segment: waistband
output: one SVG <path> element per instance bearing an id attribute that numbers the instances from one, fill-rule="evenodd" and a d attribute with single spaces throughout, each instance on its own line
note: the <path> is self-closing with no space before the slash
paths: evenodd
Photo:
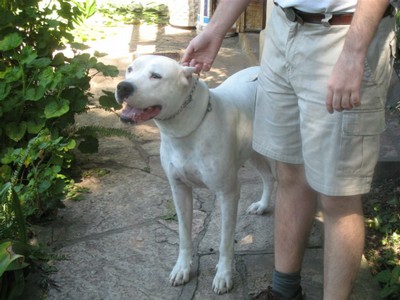
<path id="1" fill-rule="evenodd" d="M 320 24 L 326 27 L 333 25 L 350 25 L 353 17 L 353 13 L 335 14 L 328 13 L 324 14 L 316 13 L 309 13 L 298 10 L 294 8 L 290 7 L 291 8 L 281 8 L 284 12 L 288 20 L 302 24 L 307 23 Z M 390 16 L 393 16 L 393 8 L 390 4 L 384 13 L 383 18 Z"/>

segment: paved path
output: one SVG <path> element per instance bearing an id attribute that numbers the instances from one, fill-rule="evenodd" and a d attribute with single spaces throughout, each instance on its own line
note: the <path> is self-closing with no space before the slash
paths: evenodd
<path id="1" fill-rule="evenodd" d="M 270 285 L 273 266 L 273 214 L 262 216 L 247 215 L 244 210 L 261 195 L 261 182 L 254 171 L 246 165 L 240 171 L 242 190 L 236 235 L 234 274 L 234 289 L 228 294 L 217 296 L 212 292 L 211 287 L 218 256 L 220 211 L 214 197 L 207 190 L 195 189 L 194 194 L 195 202 L 193 239 L 194 247 L 192 270 L 189 283 L 183 286 L 170 287 L 168 277 L 177 257 L 178 245 L 178 235 L 170 189 L 159 162 L 159 132 L 152 122 L 137 126 L 122 125 L 115 114 L 94 109 L 79 118 L 79 124 L 97 124 L 124 129 L 137 135 L 138 139 L 134 142 L 116 137 L 101 139 L 99 154 L 80 156 L 81 166 L 88 174 L 79 185 L 90 189 L 81 202 L 66 202 L 66 208 L 60 211 L 57 219 L 48 230 L 50 246 L 68 259 L 56 262 L 57 272 L 52 277 L 61 289 L 50 288 L 48 296 L 49 300 L 105 299 L 110 300 L 141 299 L 249 299 L 251 295 Z M 132 34 L 129 26 L 115 31 L 115 35 L 110 33 L 107 41 L 93 44 L 96 50 L 111 53 L 104 61 L 119 66 L 122 76 L 127 63 L 131 61 L 134 53 L 127 51 L 137 49 L 141 52 L 181 52 L 195 32 L 167 27 L 167 32 L 150 37 L 153 28 L 148 28 L 148 33 Z M 316 218 L 306 255 L 302 273 L 304 289 L 310 299 L 322 299 L 322 221 Z M 249 55 L 244 55 L 238 37 L 226 39 L 212 71 L 201 77 L 213 87 L 235 71 L 255 63 Z M 376 285 L 372 281 L 368 271 L 363 263 L 352 299 L 377 299 Z M 92 90 L 106 89 L 113 90 L 120 79 L 97 78 Z M 256 53 L 258 49 L 248 45 L 247 54 Z M 98 170 L 106 171 L 107 175 L 99 176 Z"/>

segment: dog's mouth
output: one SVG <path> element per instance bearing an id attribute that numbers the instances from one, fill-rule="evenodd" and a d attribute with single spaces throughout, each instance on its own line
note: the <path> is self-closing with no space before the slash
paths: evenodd
<path id="1" fill-rule="evenodd" d="M 155 117 L 159 114 L 161 110 L 161 106 L 155 105 L 157 106 L 153 106 L 143 109 L 135 108 L 127 104 L 125 104 L 125 106 L 121 113 L 120 118 L 123 122 L 136 123 L 144 122 L 151 119 Z"/>

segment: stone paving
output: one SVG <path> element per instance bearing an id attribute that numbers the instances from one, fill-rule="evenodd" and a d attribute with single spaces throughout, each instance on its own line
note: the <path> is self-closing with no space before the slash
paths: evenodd
<path id="1" fill-rule="evenodd" d="M 159 136 L 157 127 L 151 122 L 136 126 L 123 125 L 115 114 L 94 108 L 86 114 L 79 116 L 79 125 L 99 125 L 125 129 L 139 137 L 134 141 L 116 137 L 103 138 L 100 142 L 100 152 L 94 155 L 80 155 L 81 168 L 88 174 L 79 185 L 90 189 L 81 202 L 66 201 L 66 208 L 60 211 L 57 219 L 48 230 L 49 246 L 59 254 L 65 255 L 66 259 L 55 262 L 58 272 L 51 277 L 60 288 L 50 287 L 47 300 L 110 299 L 116 300 L 133 299 L 183 299 L 250 299 L 251 295 L 267 287 L 271 282 L 273 266 L 273 213 L 262 216 L 247 215 L 245 209 L 261 195 L 261 181 L 256 172 L 246 165 L 240 170 L 242 189 L 236 234 L 234 273 L 234 288 L 230 293 L 218 296 L 213 293 L 211 287 L 218 255 L 220 211 L 214 197 L 206 190 L 194 189 L 193 261 L 190 282 L 183 286 L 171 287 L 168 281 L 168 277 L 177 257 L 178 249 L 178 235 L 170 189 L 159 160 Z M 92 44 L 92 48 L 109 54 L 103 61 L 118 66 L 121 76 L 115 79 L 97 77 L 93 86 L 94 93 L 101 89 L 113 90 L 123 74 L 126 66 L 134 56 L 133 50 L 143 53 L 154 52 L 182 52 L 190 39 L 195 35 L 194 31 L 168 27 L 164 30 L 148 26 L 147 31 L 133 32 L 131 27 L 127 26 L 109 33 L 107 40 Z M 257 53 L 258 48 L 249 43 L 244 51 L 240 37 L 226 38 L 213 70 L 201 76 L 212 88 L 236 71 L 256 63 L 250 54 Z M 302 272 L 304 289 L 309 299 L 322 299 L 322 277 L 323 267 L 322 232 L 323 222 L 317 215 L 306 253 Z M 364 261 L 351 299 L 377 299 L 377 286 L 372 280 Z M 103 177 L 96 170 L 106 171 Z M 258 37 L 250 35 L 246 38 L 254 39 Z"/>

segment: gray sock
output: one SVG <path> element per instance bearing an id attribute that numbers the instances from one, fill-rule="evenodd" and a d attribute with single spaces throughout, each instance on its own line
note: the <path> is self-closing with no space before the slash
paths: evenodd
<path id="1" fill-rule="evenodd" d="M 272 290 L 275 292 L 279 293 L 285 299 L 292 299 L 296 294 L 300 286 L 301 278 L 300 271 L 295 273 L 287 274 L 279 272 L 275 270 L 274 269 L 272 284 Z"/>

